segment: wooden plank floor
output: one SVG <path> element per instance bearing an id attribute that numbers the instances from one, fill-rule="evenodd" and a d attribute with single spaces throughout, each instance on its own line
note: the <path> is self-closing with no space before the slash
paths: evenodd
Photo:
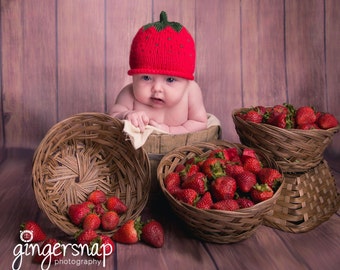
<path id="1" fill-rule="evenodd" d="M 222 245 L 202 242 L 191 237 L 186 232 L 182 224 L 171 212 L 167 205 L 163 203 L 162 199 L 157 199 L 157 204 L 151 204 L 144 210 L 143 215 L 158 218 L 164 225 L 166 234 L 164 247 L 160 249 L 152 248 L 142 243 L 131 245 L 116 244 L 115 254 L 106 260 L 105 268 L 114 270 L 173 269 L 179 270 L 200 269 L 208 270 L 213 269 L 300 269 L 331 270 L 339 269 L 340 263 L 340 210 L 328 220 L 313 230 L 305 233 L 293 234 L 262 226 L 255 233 L 252 237 L 239 243 Z M 0 201 L 1 205 L 0 234 L 1 239 L 0 250 L 0 269 L 40 269 L 40 265 L 31 263 L 31 257 L 23 255 L 21 262 L 17 260 L 13 268 L 14 254 L 19 241 L 19 223 L 29 219 L 35 219 L 49 235 L 64 241 L 70 241 L 61 231 L 53 225 L 37 206 L 31 184 L 31 168 L 33 151 L 21 151 L 15 150 L 10 153 L 0 166 Z M 103 268 L 103 261 L 100 265 L 87 256 L 73 256 L 69 251 L 63 261 L 63 265 L 53 265 L 50 269 L 98 269 Z M 337 183 L 338 191 L 340 184 L 340 172 L 333 170 Z"/>

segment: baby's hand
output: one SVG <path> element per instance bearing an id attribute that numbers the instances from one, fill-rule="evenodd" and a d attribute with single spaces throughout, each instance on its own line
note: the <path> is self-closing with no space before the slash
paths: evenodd
<path id="1" fill-rule="evenodd" d="M 149 124 L 149 118 L 144 111 L 131 111 L 126 114 L 125 119 L 130 121 L 134 126 L 139 128 L 141 132 L 144 132 L 145 130 L 145 126 Z"/>
<path id="2" fill-rule="evenodd" d="M 150 118 L 149 125 L 150 125 L 162 130 L 169 133 L 169 126 L 165 124 L 161 124 L 151 119 Z"/>

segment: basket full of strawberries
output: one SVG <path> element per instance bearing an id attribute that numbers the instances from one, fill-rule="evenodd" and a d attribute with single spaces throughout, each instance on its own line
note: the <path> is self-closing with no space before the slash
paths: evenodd
<path id="1" fill-rule="evenodd" d="M 179 147 L 165 155 L 158 166 L 157 173 L 159 184 L 172 209 L 186 224 L 195 237 L 205 241 L 216 243 L 233 243 L 249 238 L 261 224 L 265 215 L 269 214 L 281 191 L 284 178 L 276 163 L 261 152 L 240 144 L 235 144 L 220 140 L 210 142 L 205 142 Z"/>
<path id="2" fill-rule="evenodd" d="M 323 159 L 323 153 L 332 140 L 334 134 L 339 131 L 339 123 L 335 116 L 327 112 L 321 112 L 310 106 L 304 106 L 296 108 L 293 105 L 284 103 L 268 107 L 260 106 L 238 109 L 233 111 L 232 115 L 236 130 L 242 144 L 259 149 L 275 160 L 284 172 L 304 172 L 318 165 Z"/>

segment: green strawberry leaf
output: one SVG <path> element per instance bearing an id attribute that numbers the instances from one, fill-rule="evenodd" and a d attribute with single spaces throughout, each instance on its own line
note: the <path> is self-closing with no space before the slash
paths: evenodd
<path id="1" fill-rule="evenodd" d="M 175 30 L 176 32 L 180 32 L 183 26 L 180 23 L 176 22 L 170 22 L 168 21 L 166 12 L 162 11 L 160 14 L 160 21 L 154 22 L 155 23 L 150 23 L 144 26 L 144 30 L 146 30 L 151 27 L 155 27 L 155 29 L 159 32 L 166 28 L 168 26 L 169 26 Z"/>

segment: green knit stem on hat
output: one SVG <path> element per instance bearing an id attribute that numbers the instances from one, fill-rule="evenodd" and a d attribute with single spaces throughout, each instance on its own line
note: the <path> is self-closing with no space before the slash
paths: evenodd
<path id="1" fill-rule="evenodd" d="M 167 15 L 165 11 L 162 11 L 160 14 L 160 21 L 148 24 L 144 26 L 144 30 L 145 30 L 151 27 L 155 27 L 155 29 L 159 32 L 168 26 L 169 26 L 175 30 L 176 32 L 180 32 L 183 26 L 180 23 L 176 22 L 169 22 L 167 18 Z"/>

